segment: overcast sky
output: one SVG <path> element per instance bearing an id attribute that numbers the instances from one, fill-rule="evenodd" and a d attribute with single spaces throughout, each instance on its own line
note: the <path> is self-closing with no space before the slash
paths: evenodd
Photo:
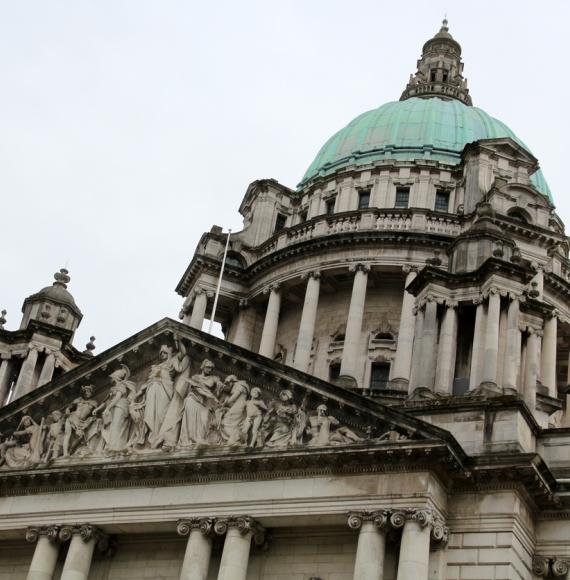
<path id="1" fill-rule="evenodd" d="M 438 29 L 447 11 L 451 32 L 462 45 L 465 70 L 474 104 L 507 123 L 537 156 L 552 189 L 560 216 L 570 227 L 570 198 L 564 178 L 563 146 L 569 133 L 567 51 L 570 2 L 509 0 L 472 2 L 355 0 L 250 1 L 100 0 L 1 0 L 0 5 L 0 198 L 0 308 L 8 309 L 8 329 L 18 328 L 23 298 L 52 282 L 52 274 L 67 263 L 72 280 L 69 288 L 85 315 L 74 342 L 81 350 L 91 334 L 97 336 L 97 353 L 167 315 L 176 319 L 182 300 L 173 291 L 191 258 L 200 235 L 214 224 L 238 231 L 242 222 L 237 210 L 249 182 L 270 176 L 293 188 L 326 139 L 360 113 L 399 98 L 424 44 Z"/>

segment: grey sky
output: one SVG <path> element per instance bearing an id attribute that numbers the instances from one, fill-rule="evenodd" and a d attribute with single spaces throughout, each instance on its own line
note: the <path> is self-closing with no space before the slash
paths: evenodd
<path id="1" fill-rule="evenodd" d="M 52 273 L 68 261 L 72 279 L 70 290 L 85 315 L 74 344 L 82 349 L 90 334 L 96 334 L 98 351 L 106 348 L 165 316 L 176 318 L 182 300 L 173 292 L 192 255 L 200 235 L 214 223 L 240 230 L 241 218 L 236 211 L 249 182 L 268 176 L 295 187 L 325 139 L 360 113 L 399 97 L 426 40 L 436 32 L 446 11 L 453 36 L 462 44 L 466 72 L 474 104 L 508 124 L 539 158 L 562 218 L 570 227 L 570 200 L 563 181 L 563 140 L 569 133 L 567 60 L 566 53 L 570 3 L 564 0 L 538 3 L 524 0 L 463 2 L 426 1 L 386 2 L 381 0 L 321 1 L 162 1 L 0 0 L 0 57 L 2 77 L 0 96 L 0 187 L 1 195 L 0 306 L 8 309 L 8 329 L 18 328 L 23 298 L 52 282 Z"/>

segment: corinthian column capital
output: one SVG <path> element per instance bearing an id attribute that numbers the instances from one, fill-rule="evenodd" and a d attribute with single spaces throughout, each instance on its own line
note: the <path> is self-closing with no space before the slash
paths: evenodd
<path id="1" fill-rule="evenodd" d="M 59 527 L 54 525 L 55 526 L 42 526 L 34 527 L 32 526 L 27 528 L 25 537 L 27 542 L 33 543 L 37 542 L 40 536 L 45 536 L 52 542 L 57 542 L 59 539 Z"/>
<path id="2" fill-rule="evenodd" d="M 411 272 L 419 273 L 420 269 L 421 271 L 422 266 L 410 264 L 404 264 L 402 267 L 402 271 L 407 274 Z"/>
<path id="3" fill-rule="evenodd" d="M 370 265 L 362 263 L 358 263 L 349 266 L 349 272 L 355 273 L 360 271 L 364 273 L 369 273 L 371 269 Z"/>
<path id="4" fill-rule="evenodd" d="M 321 275 L 320 271 L 318 270 L 314 270 L 312 271 L 306 272 L 300 275 L 302 280 L 306 280 L 312 278 L 316 280 L 320 279 Z"/>
<path id="5" fill-rule="evenodd" d="M 280 290 L 280 285 L 277 283 L 271 283 L 263 289 L 263 293 L 266 295 L 270 293 L 271 292 L 279 292 Z"/>
<path id="6" fill-rule="evenodd" d="M 349 527 L 356 530 L 361 528 L 364 522 L 372 522 L 377 529 L 381 530 L 386 528 L 389 522 L 390 510 L 377 510 L 375 511 L 361 511 L 349 512 L 347 522 Z"/>
<path id="7" fill-rule="evenodd" d="M 178 520 L 177 525 L 177 533 L 182 536 L 188 536 L 192 530 L 198 529 L 203 535 L 207 537 L 213 534 L 214 528 L 214 519 L 209 517 L 204 517 L 202 518 L 191 518 Z"/>

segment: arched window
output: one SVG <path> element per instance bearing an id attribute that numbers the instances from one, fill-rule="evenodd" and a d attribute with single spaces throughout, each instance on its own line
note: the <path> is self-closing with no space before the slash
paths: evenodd
<path id="1" fill-rule="evenodd" d="M 387 332 L 380 332 L 375 335 L 375 340 L 386 340 L 393 341 L 394 337 L 391 333 Z"/>
<path id="2" fill-rule="evenodd" d="M 245 261 L 241 255 L 237 253 L 233 252 L 228 252 L 226 259 L 226 265 L 235 267 L 240 268 L 245 268 Z"/>
<path id="3" fill-rule="evenodd" d="M 528 224 L 532 223 L 530 216 L 526 211 L 520 208 L 515 208 L 508 211 L 507 214 L 509 218 L 519 221 L 523 223 Z"/>

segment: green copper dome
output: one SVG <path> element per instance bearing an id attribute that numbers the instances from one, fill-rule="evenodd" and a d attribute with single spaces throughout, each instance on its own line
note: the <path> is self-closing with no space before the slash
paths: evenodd
<path id="1" fill-rule="evenodd" d="M 457 100 L 446 100 L 435 98 L 410 98 L 406 100 L 387 103 L 374 110 L 363 113 L 330 138 L 321 149 L 303 177 L 300 186 L 305 185 L 312 177 L 329 175 L 349 165 L 362 165 L 385 159 L 407 160 L 412 159 L 430 159 L 457 165 L 461 159 L 461 153 L 467 144 L 478 140 L 509 137 L 528 150 L 526 146 L 505 124 L 490 116 L 481 109 L 466 105 Z M 530 179 L 536 189 L 551 199 L 551 193 L 542 173 L 539 169 Z"/>

